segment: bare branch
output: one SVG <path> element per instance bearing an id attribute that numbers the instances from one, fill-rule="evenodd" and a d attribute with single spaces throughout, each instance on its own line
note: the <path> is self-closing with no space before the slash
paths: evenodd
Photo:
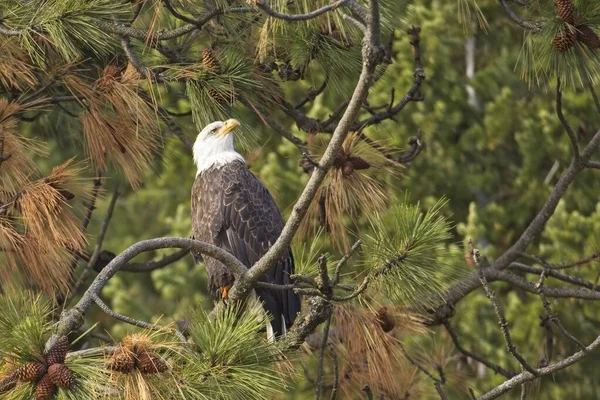
<path id="1" fill-rule="evenodd" d="M 164 328 L 159 325 L 152 324 L 142 321 L 137 320 L 124 315 L 118 313 L 114 311 L 95 294 L 92 297 L 93 301 L 107 314 L 116 319 L 129 324 L 146 329 L 153 330 L 160 330 Z"/>
<path id="2" fill-rule="evenodd" d="M 83 322 L 83 317 L 94 300 L 93 296 L 99 296 L 102 290 L 107 283 L 120 269 L 124 265 L 134 257 L 144 252 L 166 248 L 180 248 L 195 251 L 216 259 L 221 262 L 231 270 L 236 280 L 245 273 L 246 267 L 236 258 L 225 250 L 211 244 L 201 242 L 186 238 L 165 237 L 141 241 L 131 246 L 116 257 L 100 272 L 86 291 L 78 303 L 71 309 L 63 313 L 58 324 L 57 333 L 58 336 L 64 335 L 80 327 Z"/>
<path id="3" fill-rule="evenodd" d="M 339 386 L 339 368 L 337 354 L 335 350 L 334 345 L 330 342 L 328 342 L 328 344 L 331 354 L 333 365 L 333 370 L 334 380 L 330 398 L 330 400 L 334 400 L 336 399 Z"/>
<path id="4" fill-rule="evenodd" d="M 516 375 L 516 372 L 505 369 L 504 368 L 489 361 L 483 357 L 471 351 L 466 350 L 459 342 L 458 337 L 456 333 L 452 328 L 449 321 L 445 320 L 443 324 L 450 336 L 457 350 L 466 356 L 474 360 L 479 362 L 492 370 L 497 373 L 502 375 L 507 378 L 511 378 Z"/>
<path id="5" fill-rule="evenodd" d="M 557 79 L 556 100 L 556 112 L 558 117 L 565 129 L 568 135 L 571 145 L 572 152 L 573 156 L 576 161 L 579 159 L 579 147 L 577 141 L 577 137 L 575 133 L 564 116 L 562 108 L 562 98 L 561 83 L 560 78 Z"/>
<path id="6" fill-rule="evenodd" d="M 288 14 L 280 13 L 274 10 L 268 6 L 266 0 L 253 0 L 252 2 L 266 14 L 274 18 L 281 19 L 290 22 L 304 21 L 308 20 L 313 19 L 321 15 L 334 10 L 348 1 L 349 0 L 338 0 L 331 4 L 322 7 L 318 9 L 305 14 Z"/>
<path id="7" fill-rule="evenodd" d="M 82 284 L 83 284 L 91 272 L 99 257 L 102 249 L 102 245 L 113 214 L 117 199 L 120 194 L 117 189 L 115 189 L 107 210 L 104 221 L 97 239 L 95 247 L 91 256 L 86 266 L 79 277 L 73 288 L 67 301 L 70 302 L 77 293 Z"/>
<path id="8" fill-rule="evenodd" d="M 159 260 L 154 261 L 154 260 L 143 263 L 127 263 L 119 270 L 127 272 L 149 272 L 158 269 L 162 268 L 175 262 L 181 259 L 189 254 L 189 250 L 184 248 L 171 254 L 167 255 L 163 257 Z"/>
<path id="9" fill-rule="evenodd" d="M 323 387 L 324 361 L 325 349 L 327 345 L 329 337 L 329 331 L 332 317 L 332 313 L 325 323 L 323 331 L 323 336 L 321 345 L 319 349 L 318 360 L 317 378 L 315 392 L 315 400 L 320 400 L 321 394 Z"/>
<path id="10" fill-rule="evenodd" d="M 523 372 L 489 391 L 479 398 L 479 400 L 489 400 L 494 399 L 524 383 L 531 381 L 541 376 L 549 375 L 576 363 L 585 357 L 600 345 L 600 335 L 593 342 L 584 349 L 561 361 L 550 365 L 546 367 L 537 369 L 535 370 L 536 374 L 533 374 L 527 371 Z"/>
<path id="11" fill-rule="evenodd" d="M 474 250 L 472 254 L 472 258 L 477 267 L 480 281 L 485 290 L 487 298 L 491 301 L 498 319 L 500 327 L 504 337 L 508 350 L 519 362 L 526 370 L 535 375 L 535 369 L 529 365 L 522 355 L 517 351 L 516 347 L 513 343 L 508 327 L 508 323 L 505 317 L 501 307 L 495 294 L 491 289 L 483 273 L 483 267 L 481 264 L 481 257 L 478 250 Z"/>
<path id="12" fill-rule="evenodd" d="M 540 30 L 542 26 L 538 23 L 528 21 L 524 20 L 515 13 L 511 8 L 507 1 L 508 0 L 499 0 L 503 7 L 505 11 L 513 21 L 514 21 L 519 25 L 527 30 L 536 31 Z"/>
<path id="13" fill-rule="evenodd" d="M 563 335 L 578 346 L 581 350 L 585 350 L 585 345 L 579 340 L 574 336 L 570 334 L 562 324 L 556 314 L 552 310 L 549 302 L 546 298 L 544 292 L 544 280 L 546 271 L 541 271 L 540 278 L 537 285 L 542 303 L 545 310 L 548 318 L 556 325 Z"/>
<path id="14" fill-rule="evenodd" d="M 340 279 L 341 271 L 341 270 L 344 265 L 360 246 L 363 243 L 360 239 L 355 242 L 351 248 L 340 260 L 337 265 L 335 270 L 334 277 L 331 284 L 334 286 L 338 284 Z"/>

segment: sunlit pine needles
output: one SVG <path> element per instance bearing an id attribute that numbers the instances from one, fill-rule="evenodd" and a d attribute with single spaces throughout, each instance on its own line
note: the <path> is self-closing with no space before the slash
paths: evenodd
<path id="1" fill-rule="evenodd" d="M 121 72 L 116 66 L 109 65 L 104 70 L 99 79 L 89 88 L 75 79 L 71 78 L 71 86 L 79 90 L 89 100 L 89 105 L 86 111 L 81 116 L 85 141 L 86 151 L 93 163 L 95 170 L 106 170 L 108 159 L 120 167 L 129 181 L 134 187 L 138 186 L 141 182 L 158 144 L 159 125 L 153 106 L 142 99 L 138 94 L 140 76 L 131 66 Z"/>
<path id="2" fill-rule="evenodd" d="M 310 206 L 301 228 L 302 237 L 312 235 L 320 228 L 325 228 L 330 234 L 334 244 L 340 248 L 349 248 L 347 219 L 356 225 L 361 216 L 370 215 L 385 210 L 389 202 L 390 192 L 386 179 L 401 176 L 402 165 L 388 159 L 379 151 L 373 148 L 360 139 L 359 134 L 348 134 L 342 146 L 339 159 L 334 165 L 317 192 Z M 321 154 L 324 150 L 326 143 L 318 137 L 312 147 L 311 154 Z M 352 161 L 358 159 L 364 161 L 351 168 L 344 164 L 344 159 Z"/>
<path id="3" fill-rule="evenodd" d="M 354 393 L 359 393 L 366 384 L 378 395 L 382 394 L 387 398 L 404 398 L 407 393 L 413 398 L 422 398 L 424 394 L 430 393 L 424 385 L 419 385 L 420 379 L 403 356 L 394 337 L 383 330 L 374 313 L 366 308 L 358 307 L 351 303 L 346 303 L 335 308 L 334 314 L 335 328 L 338 333 L 335 338 L 336 346 L 339 356 L 344 359 L 340 372 L 340 389 L 345 398 L 350 398 Z"/>
<path id="4" fill-rule="evenodd" d="M 8 193 L 4 196 L 3 214 L 0 218 L 0 244 L 3 250 L 0 254 L 8 267 L 0 270 L 0 280 L 6 285 L 15 279 L 15 273 L 34 283 L 46 292 L 63 291 L 68 287 L 71 271 L 70 267 L 75 253 L 83 250 L 86 243 L 86 239 L 79 220 L 75 215 L 69 201 L 74 198 L 85 200 L 90 195 L 80 176 L 83 168 L 70 160 L 54 168 L 51 174 L 45 178 L 35 181 L 22 183 L 18 192 Z"/>

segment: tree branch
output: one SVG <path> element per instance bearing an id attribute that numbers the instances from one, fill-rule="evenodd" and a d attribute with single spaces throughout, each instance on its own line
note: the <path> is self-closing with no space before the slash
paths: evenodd
<path id="1" fill-rule="evenodd" d="M 515 13 L 511 8 L 507 1 L 508 0 L 499 0 L 505 11 L 512 20 L 525 29 L 533 31 L 538 31 L 542 28 L 541 24 L 524 20 Z"/>
<path id="2" fill-rule="evenodd" d="M 448 320 L 445 320 L 443 324 L 450 336 L 457 350 L 466 356 L 474 360 L 479 362 L 492 370 L 497 373 L 502 375 L 507 378 L 511 378 L 515 376 L 516 372 L 505 369 L 500 366 L 493 363 L 489 361 L 482 356 L 470 351 L 466 350 L 459 342 L 458 337 L 456 333 L 452 328 Z"/>
<path id="3" fill-rule="evenodd" d="M 481 257 L 478 250 L 474 250 L 472 254 L 472 258 L 478 270 L 479 278 L 488 298 L 492 303 L 495 312 L 509 352 L 513 355 L 526 370 L 533 374 L 536 374 L 534 368 L 530 366 L 521 354 L 517 351 L 516 347 L 513 343 L 508 327 L 508 323 L 503 312 L 501 307 L 495 294 L 491 289 L 483 273 L 483 267 L 481 264 Z"/>
<path id="4" fill-rule="evenodd" d="M 134 257 L 144 252 L 166 248 L 180 248 L 201 253 L 214 258 L 222 263 L 229 268 L 237 280 L 245 273 L 246 267 L 236 258 L 225 250 L 214 245 L 185 238 L 167 237 L 159 238 L 141 241 L 131 246 L 116 257 L 100 272 L 75 306 L 69 310 L 63 313 L 57 325 L 57 336 L 65 335 L 75 329 L 79 328 L 83 323 L 83 317 L 94 300 L 94 296 L 99 296 L 102 290 L 107 283 L 120 269 L 124 265 Z"/>
<path id="5" fill-rule="evenodd" d="M 238 278 L 229 293 L 229 298 L 233 300 L 245 298 L 250 292 L 255 284 L 285 252 L 289 246 L 317 191 L 334 161 L 342 144 L 361 108 L 373 80 L 376 67 L 381 59 L 381 48 L 377 44 L 380 38 L 371 36 L 378 30 L 373 28 L 368 32 L 364 39 L 362 52 L 363 66 L 360 77 L 348 106 L 335 130 L 324 154 L 320 161 L 321 168 L 315 169 L 294 207 L 290 217 L 277 240 L 264 256 L 239 279 Z M 373 21 L 378 21 L 378 17 L 372 17 Z"/>
<path id="6" fill-rule="evenodd" d="M 164 328 L 159 325 L 152 324 L 142 321 L 134 319 L 124 315 L 118 313 L 114 311 L 96 295 L 94 293 L 92 296 L 93 301 L 98 305 L 101 310 L 110 316 L 120 321 L 139 327 L 146 329 L 153 330 L 160 330 Z"/>
<path id="7" fill-rule="evenodd" d="M 564 127 L 568 135 L 571 145 L 572 153 L 574 158 L 576 162 L 578 161 L 580 156 L 579 151 L 579 147 L 577 141 L 577 137 L 575 133 L 564 116 L 562 108 L 562 98 L 561 83 L 560 78 L 557 79 L 556 100 L 556 112 L 558 117 L 560 121 Z"/>
<path id="8" fill-rule="evenodd" d="M 593 342 L 584 349 L 561 361 L 543 368 L 535 369 L 536 374 L 533 374 L 527 371 L 523 372 L 489 391 L 479 398 L 479 400 L 489 400 L 494 399 L 524 383 L 531 381 L 541 376 L 549 375 L 576 363 L 585 357 L 600 345 L 600 335 Z"/>
<path id="9" fill-rule="evenodd" d="M 305 14 L 288 14 L 280 13 L 274 10 L 268 6 L 266 0 L 252 0 L 251 2 L 259 8 L 266 14 L 274 18 L 281 19 L 289 22 L 306 21 L 317 17 L 330 11 L 334 10 L 338 7 L 343 5 L 349 0 L 338 0 L 331 4 L 322 7 L 316 10 L 309 12 Z"/>

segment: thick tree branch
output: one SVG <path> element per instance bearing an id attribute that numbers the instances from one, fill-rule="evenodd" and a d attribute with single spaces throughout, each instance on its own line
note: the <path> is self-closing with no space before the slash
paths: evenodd
<path id="1" fill-rule="evenodd" d="M 136 256 L 144 252 L 166 248 L 180 248 L 201 253 L 207 256 L 212 257 L 221 262 L 229 268 L 238 280 L 246 271 L 246 267 L 236 258 L 225 250 L 210 244 L 185 238 L 165 237 L 141 241 L 131 246 L 116 257 L 101 271 L 83 295 L 79 302 L 71 310 L 64 311 L 57 325 L 57 336 L 65 335 L 75 329 L 79 328 L 83 323 L 83 317 L 91 305 L 94 301 L 94 296 L 99 296 L 102 290 L 107 283 L 120 269 L 124 265 Z"/>
<path id="2" fill-rule="evenodd" d="M 267 252 L 241 279 L 237 279 L 229 294 L 230 300 L 245 298 L 250 292 L 255 284 L 285 252 L 289 246 L 317 191 L 338 154 L 340 148 L 351 127 L 354 120 L 359 113 L 374 78 L 375 69 L 382 57 L 382 49 L 377 44 L 380 38 L 371 36 L 378 29 L 371 29 L 364 38 L 362 51 L 363 61 L 363 66 L 360 77 L 348 106 L 335 130 L 324 154 L 320 161 L 321 168 L 315 169 L 296 204 L 289 219 L 285 225 L 279 238 Z M 378 16 L 371 19 L 378 21 Z"/>

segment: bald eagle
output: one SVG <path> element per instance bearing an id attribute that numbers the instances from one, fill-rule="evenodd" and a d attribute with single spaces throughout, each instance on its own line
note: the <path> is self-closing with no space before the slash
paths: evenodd
<path id="1" fill-rule="evenodd" d="M 234 150 L 232 130 L 239 126 L 239 122 L 233 118 L 224 122 L 218 121 L 206 126 L 199 134 L 193 146 L 194 161 L 198 169 L 191 193 L 193 236 L 197 240 L 213 244 L 228 251 L 249 268 L 261 258 L 279 237 L 284 225 L 280 212 L 269 191 L 247 168 L 243 157 Z M 274 290 L 259 288 L 255 291 L 273 320 L 267 326 L 267 334 L 270 339 L 282 335 L 291 325 L 300 309 L 300 297 L 291 290 Z M 207 272 L 209 293 L 226 300 L 227 292 L 234 282 L 234 278 L 230 270 L 217 260 L 204 256 L 204 261 Z M 295 270 L 292 251 L 288 248 L 282 257 L 263 277 L 263 281 L 276 284 L 292 284 L 291 276 Z M 201 255 L 192 253 L 196 262 L 200 261 Z"/>

